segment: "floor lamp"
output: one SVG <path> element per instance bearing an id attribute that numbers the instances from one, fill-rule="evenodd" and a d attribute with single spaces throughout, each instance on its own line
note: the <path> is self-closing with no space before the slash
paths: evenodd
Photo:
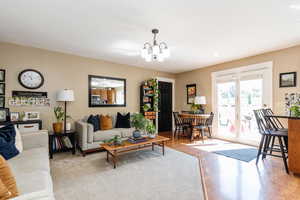
<path id="1" fill-rule="evenodd" d="M 66 133 L 66 126 L 67 110 L 67 102 L 71 102 L 74 101 L 74 92 L 73 90 L 63 89 L 65 90 L 61 90 L 57 92 L 57 96 L 56 100 L 59 102 L 64 102 L 64 115 L 65 113 L 64 118 L 64 133 Z"/>

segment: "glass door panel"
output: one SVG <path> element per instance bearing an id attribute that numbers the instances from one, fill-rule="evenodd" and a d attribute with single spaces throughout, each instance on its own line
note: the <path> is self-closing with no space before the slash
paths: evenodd
<path id="1" fill-rule="evenodd" d="M 235 81 L 231 81 L 229 82 L 217 83 L 217 108 L 218 118 L 217 116 L 218 121 L 217 124 L 218 128 L 218 132 L 217 134 L 222 137 L 236 137 L 237 132 L 236 115 L 236 83 Z"/>
<path id="2" fill-rule="evenodd" d="M 250 140 L 254 141 L 258 141 L 260 139 L 260 135 L 258 131 L 257 125 L 254 114 L 253 115 L 253 110 L 262 108 L 263 106 L 263 81 L 262 77 L 257 79 L 247 80 L 240 80 L 240 93 L 239 97 L 240 107 L 240 115 L 239 113 L 240 126 L 239 139 L 248 141 Z"/>

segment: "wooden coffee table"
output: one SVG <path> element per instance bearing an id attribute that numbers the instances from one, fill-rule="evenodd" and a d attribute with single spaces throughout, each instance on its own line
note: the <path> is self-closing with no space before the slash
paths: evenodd
<path id="1" fill-rule="evenodd" d="M 101 144 L 100 147 L 104 148 L 106 150 L 107 154 L 107 162 L 109 162 L 109 158 L 111 154 L 114 168 L 116 168 L 117 158 L 118 160 L 118 155 L 122 153 L 133 151 L 144 149 L 150 147 L 152 147 L 153 152 L 154 150 L 154 146 L 156 145 L 161 147 L 162 149 L 162 153 L 164 156 L 165 152 L 165 142 L 169 140 L 169 138 L 161 136 L 155 136 L 157 137 L 153 139 L 149 138 L 148 139 L 147 141 L 138 143 L 131 143 L 127 141 L 122 141 L 124 142 L 120 145 Z"/>

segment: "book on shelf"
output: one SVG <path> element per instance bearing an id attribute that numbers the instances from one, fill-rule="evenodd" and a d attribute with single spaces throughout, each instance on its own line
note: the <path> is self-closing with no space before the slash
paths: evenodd
<path id="1" fill-rule="evenodd" d="M 69 137 L 65 136 L 61 137 L 55 137 L 53 143 L 52 148 L 55 150 L 59 150 L 67 148 L 73 148 L 73 145 Z"/>

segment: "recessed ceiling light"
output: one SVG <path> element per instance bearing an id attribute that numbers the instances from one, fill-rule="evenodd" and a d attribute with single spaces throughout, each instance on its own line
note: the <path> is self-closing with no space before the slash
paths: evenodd
<path id="1" fill-rule="evenodd" d="M 293 9 L 300 10 L 300 4 L 294 4 L 290 5 L 290 8 Z"/>

